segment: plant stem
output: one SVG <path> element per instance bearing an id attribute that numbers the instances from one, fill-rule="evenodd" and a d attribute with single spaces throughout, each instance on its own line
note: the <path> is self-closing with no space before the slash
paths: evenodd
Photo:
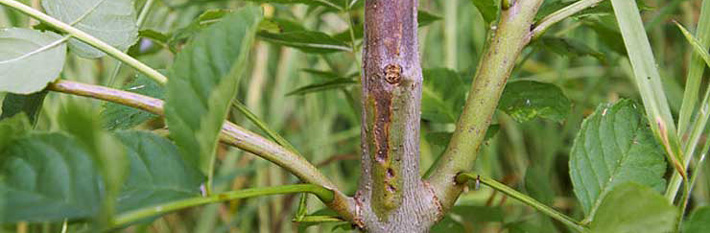
<path id="1" fill-rule="evenodd" d="M 457 123 L 456 129 L 446 150 L 435 166 L 432 175 L 428 180 L 436 192 L 437 196 L 445 210 L 452 206 L 462 191 L 464 186 L 456 183 L 455 178 L 458 173 L 467 171 L 471 169 L 477 157 L 478 152 L 497 106 L 500 96 L 522 50 L 531 40 L 531 26 L 542 0 L 518 0 L 507 9 L 501 10 L 501 19 L 496 29 L 489 32 L 494 34 L 489 39 L 487 48 L 479 64 L 469 96 L 462 113 Z"/>
<path id="2" fill-rule="evenodd" d="M 537 39 L 542 35 L 553 25 L 585 9 L 595 6 L 605 0 L 580 0 L 553 13 L 545 17 L 538 22 L 532 32 L 532 36 L 533 40 Z"/>
<path id="3" fill-rule="evenodd" d="M 316 195 L 319 199 L 325 203 L 331 203 L 334 199 L 334 192 L 330 190 L 317 185 L 309 184 L 299 184 L 297 185 L 288 185 L 275 187 L 257 188 L 241 190 L 217 194 L 205 197 L 197 197 L 180 200 L 162 204 L 129 212 L 118 216 L 113 221 L 113 226 L 118 227 L 126 225 L 148 217 L 152 217 L 179 210 L 208 204 L 228 201 L 238 199 L 261 196 L 280 194 L 305 193 L 310 193 Z"/>
<path id="4" fill-rule="evenodd" d="M 327 205 L 346 219 L 352 219 L 355 209 L 355 205 L 353 199 L 346 196 L 336 188 L 337 187 L 314 166 L 304 158 L 296 154 L 272 141 L 266 139 L 259 135 L 238 126 L 226 120 L 220 136 L 221 142 L 245 150 L 274 163 L 292 173 L 305 182 L 322 186 L 326 188 L 331 189 L 335 192 L 335 200 Z M 53 83 L 49 84 L 47 90 L 103 100 L 132 107 L 158 115 L 164 115 L 163 101 L 158 99 L 130 92 L 99 86 L 63 80 L 58 80 Z"/>
<path id="5" fill-rule="evenodd" d="M 690 124 L 692 116 L 695 111 L 701 84 L 703 74 L 705 70 L 706 64 L 704 64 L 702 57 L 696 52 L 691 52 L 691 60 L 687 76 L 683 100 L 679 115 L 678 124 L 679 137 L 683 137 L 688 130 L 693 130 L 688 128 Z M 700 18 L 698 23 L 696 35 L 700 45 L 707 48 L 710 44 L 710 1 L 703 1 L 700 14 Z"/>
<path id="6" fill-rule="evenodd" d="M 144 24 L 151 9 L 155 2 L 155 0 L 147 0 L 144 5 L 137 19 L 137 23 L 136 24 L 138 29 L 140 29 Z M 119 60 L 118 59 L 109 79 L 107 86 L 111 87 L 112 86 L 115 79 L 118 75 L 123 65 L 123 63 Z"/>
<path id="7" fill-rule="evenodd" d="M 456 176 L 456 182 L 463 184 L 467 183 L 469 181 L 473 181 L 482 183 L 492 188 L 526 204 L 536 209 L 554 219 L 557 220 L 571 228 L 579 232 L 589 232 L 589 229 L 583 226 L 580 222 L 573 219 L 538 201 L 531 197 L 521 193 L 495 180 L 483 177 L 470 173 L 462 173 Z"/>
<path id="8" fill-rule="evenodd" d="M 96 48 L 132 67 L 158 82 L 163 84 L 167 82 L 167 78 L 165 76 L 141 62 L 106 43 L 70 25 L 56 19 L 37 10 L 23 4 L 15 0 L 0 0 L 0 4 L 12 8 L 39 20 L 59 30 L 69 34 L 69 35 Z"/>

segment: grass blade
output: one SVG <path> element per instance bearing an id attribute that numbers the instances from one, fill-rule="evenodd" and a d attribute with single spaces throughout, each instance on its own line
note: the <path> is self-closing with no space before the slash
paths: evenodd
<path id="1" fill-rule="evenodd" d="M 687 76 L 683 101 L 680 112 L 678 124 L 679 136 L 684 135 L 688 129 L 693 114 L 697 103 L 700 89 L 701 80 L 705 69 L 705 65 L 701 59 L 708 61 L 707 50 L 703 50 L 702 52 L 698 52 L 698 44 L 701 48 L 710 46 L 710 1 L 704 1 L 702 6 L 696 34 L 698 40 L 692 39 L 692 35 L 685 30 L 682 26 L 677 24 L 696 52 L 691 57 L 690 65 Z"/>

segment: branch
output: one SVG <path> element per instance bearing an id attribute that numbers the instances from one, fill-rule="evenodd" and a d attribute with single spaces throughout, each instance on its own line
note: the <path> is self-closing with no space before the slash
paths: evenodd
<path id="1" fill-rule="evenodd" d="M 295 175 L 305 182 L 322 186 L 335 192 L 335 197 L 333 201 L 325 204 L 345 218 L 351 220 L 354 212 L 354 201 L 338 190 L 337 187 L 314 166 L 304 158 L 285 148 L 255 133 L 240 127 L 226 120 L 220 136 L 221 142 L 231 145 L 252 153 L 276 164 Z M 105 87 L 63 80 L 58 80 L 48 85 L 47 89 L 53 91 L 103 100 L 132 107 L 159 115 L 164 115 L 163 102 L 162 100 L 138 94 Z"/>
<path id="2" fill-rule="evenodd" d="M 492 188 L 526 204 L 536 209 L 554 219 L 580 232 L 589 232 L 589 230 L 582 226 L 582 224 L 575 220 L 536 200 L 531 197 L 521 193 L 503 184 L 492 179 L 481 177 L 477 175 L 469 173 L 461 173 L 456 177 L 456 181 L 461 184 L 465 184 L 469 181 L 474 181 L 482 183 Z"/>
<path id="3" fill-rule="evenodd" d="M 223 193 L 205 197 L 197 197 L 180 200 L 140 209 L 119 215 L 113 221 L 113 227 L 119 227 L 124 226 L 145 218 L 156 216 L 179 210 L 208 204 L 228 201 L 238 199 L 261 196 L 280 194 L 305 193 L 310 193 L 316 195 L 319 199 L 325 203 L 334 201 L 334 192 L 330 190 L 317 185 L 309 184 L 299 184 L 297 185 L 288 185 L 275 187 L 257 188 L 241 190 Z"/>
<path id="4" fill-rule="evenodd" d="M 542 0 L 518 0 L 508 8 L 501 11 L 501 18 L 497 29 L 490 32 L 495 34 L 489 40 L 487 49 L 478 69 L 467 101 L 462 114 L 458 120 L 456 129 L 445 152 L 434 166 L 433 174 L 428 180 L 433 187 L 442 205 L 446 209 L 450 208 L 463 190 L 464 185 L 455 183 L 455 178 L 458 173 L 470 170 L 476 160 L 478 151 L 485 137 L 486 132 L 508 78 L 509 77 L 522 50 L 531 40 L 531 26 Z"/>
<path id="5" fill-rule="evenodd" d="M 166 83 L 167 79 L 165 76 L 141 62 L 93 36 L 39 11 L 33 8 L 23 4 L 15 0 L 0 0 L 0 5 L 5 5 L 39 20 L 57 29 L 70 35 L 75 38 L 92 46 L 121 61 L 141 72 L 145 74 L 149 77 L 162 84 Z"/>
<path id="6" fill-rule="evenodd" d="M 581 11 L 595 6 L 599 3 L 605 0 L 580 0 L 551 14 L 540 20 L 532 31 L 532 36 L 533 40 L 537 39 L 542 35 L 553 25 Z"/>

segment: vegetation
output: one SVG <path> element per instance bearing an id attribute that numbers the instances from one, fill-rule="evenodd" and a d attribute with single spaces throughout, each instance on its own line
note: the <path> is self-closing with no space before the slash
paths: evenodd
<path id="1" fill-rule="evenodd" d="M 707 232 L 710 228 L 710 174 L 706 168 L 710 91 L 704 70 L 710 63 L 710 0 L 182 0 L 0 0 L 0 232 L 350 232 Z"/>

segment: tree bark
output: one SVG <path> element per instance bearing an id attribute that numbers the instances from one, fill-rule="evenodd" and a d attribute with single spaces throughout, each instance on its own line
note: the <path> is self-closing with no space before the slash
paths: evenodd
<path id="1" fill-rule="evenodd" d="M 440 216 L 441 209 L 432 189 L 421 178 L 419 171 L 419 152 L 420 108 L 422 85 L 422 75 L 418 51 L 417 28 L 417 0 L 365 0 L 365 45 L 363 53 L 362 100 L 363 111 L 362 116 L 362 177 L 355 198 L 358 206 L 355 220 L 357 225 L 369 232 L 426 232 Z"/>

